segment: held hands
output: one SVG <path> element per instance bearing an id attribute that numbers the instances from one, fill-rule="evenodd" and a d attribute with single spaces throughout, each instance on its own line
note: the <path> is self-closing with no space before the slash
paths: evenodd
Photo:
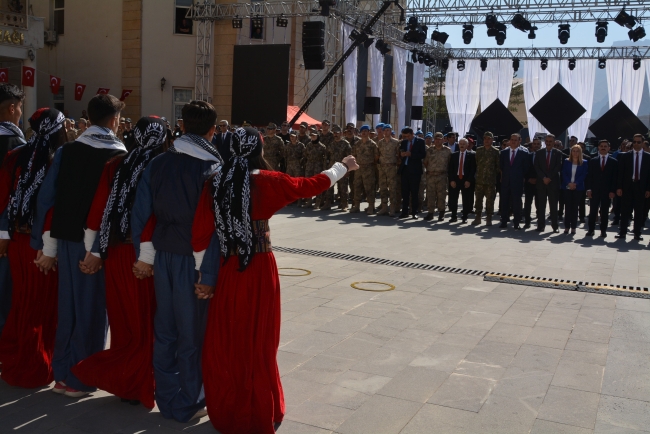
<path id="1" fill-rule="evenodd" d="M 138 279 L 145 279 L 153 276 L 154 272 L 153 270 L 153 266 L 142 261 L 138 260 L 134 265 L 132 269 L 134 276 Z"/>
<path id="2" fill-rule="evenodd" d="M 471 183 L 469 181 L 465 181 L 464 186 L 466 188 L 470 188 Z"/>
<path id="3" fill-rule="evenodd" d="M 576 188 L 576 184 L 574 183 L 568 183 L 567 186 L 568 189 L 571 190 L 575 190 Z"/>
<path id="4" fill-rule="evenodd" d="M 202 278 L 201 272 L 199 272 L 199 281 L 195 285 L 195 293 L 199 300 L 204 300 L 213 298 L 214 294 L 215 288 L 214 286 L 205 285 L 200 283 Z"/>
<path id="5" fill-rule="evenodd" d="M 0 241 L 0 258 L 9 256 L 8 255 L 7 252 L 8 252 L 8 248 L 10 240 L 8 239 L 3 239 L 1 240 Z"/>
<path id="6" fill-rule="evenodd" d="M 586 194 L 587 198 L 591 199 L 592 197 L 592 192 L 591 190 L 587 190 Z"/>
<path id="7" fill-rule="evenodd" d="M 451 181 L 450 184 L 450 185 L 452 188 L 456 188 L 456 183 L 455 181 Z"/>
<path id="8" fill-rule="evenodd" d="M 55 258 L 49 257 L 43 254 L 42 250 L 38 250 L 36 259 L 34 262 L 41 272 L 47 275 L 50 270 L 56 271 L 56 267 L 57 259 Z"/>
<path id="9" fill-rule="evenodd" d="M 537 185 L 536 184 L 537 179 L 535 178 L 531 178 L 527 181 L 531 184 L 533 185 Z"/>
<path id="10" fill-rule="evenodd" d="M 614 193 L 609 193 L 609 197 L 610 199 L 614 199 L 615 195 Z"/>
<path id="11" fill-rule="evenodd" d="M 619 197 L 623 196 L 622 195 L 622 189 L 617 189 L 616 194 Z"/>
<path id="12" fill-rule="evenodd" d="M 645 199 L 650 198 L 650 191 L 646 191 L 645 194 L 645 198 L 647 198 Z"/>
<path id="13" fill-rule="evenodd" d="M 409 151 L 402 151 L 401 154 L 402 157 L 409 157 L 411 156 L 411 152 Z"/>
<path id="14" fill-rule="evenodd" d="M 351 155 L 350 155 L 342 159 L 343 164 L 347 165 L 349 171 L 357 170 L 359 167 L 358 163 L 356 161 L 355 157 Z"/>
<path id="15" fill-rule="evenodd" d="M 550 184 L 551 180 L 550 178 L 546 177 L 542 179 L 544 180 L 543 181 L 545 185 L 546 185 Z"/>
<path id="16" fill-rule="evenodd" d="M 93 255 L 89 252 L 87 252 L 84 260 L 79 262 L 79 267 L 82 272 L 86 274 L 94 274 L 102 268 L 103 264 L 103 260 Z"/>

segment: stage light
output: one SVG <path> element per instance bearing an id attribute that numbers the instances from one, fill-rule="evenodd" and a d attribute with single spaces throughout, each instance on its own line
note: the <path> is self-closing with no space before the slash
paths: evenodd
<path id="1" fill-rule="evenodd" d="M 535 26 L 533 26 L 530 31 L 528 35 L 528 39 L 535 39 L 536 37 L 535 31 L 539 29 Z"/>
<path id="2" fill-rule="evenodd" d="M 431 40 L 435 42 L 439 42 L 440 44 L 444 45 L 447 40 L 449 36 L 446 32 L 439 32 L 438 30 L 434 30 L 432 33 Z"/>
<path id="3" fill-rule="evenodd" d="M 621 11 L 617 16 L 614 21 L 621 26 L 627 27 L 630 29 L 632 29 L 636 23 L 636 19 L 635 17 L 630 15 L 626 12 L 624 8 Z"/>
<path id="4" fill-rule="evenodd" d="M 288 19 L 286 18 L 281 14 L 276 20 L 276 26 L 286 28 L 288 25 Z"/>
<path id="5" fill-rule="evenodd" d="M 495 37 L 498 46 L 503 44 L 506 38 L 506 28 L 505 24 L 499 22 L 495 14 L 488 14 L 486 17 L 486 25 L 488 29 L 487 32 L 488 37 Z"/>
<path id="6" fill-rule="evenodd" d="M 595 35 L 598 43 L 603 43 L 608 33 L 608 22 L 606 21 L 597 21 L 596 26 Z"/>
<path id="7" fill-rule="evenodd" d="M 390 52 L 391 49 L 389 44 L 386 43 L 383 39 L 379 39 L 375 44 L 375 48 L 379 50 L 382 55 L 385 55 Z"/>
<path id="8" fill-rule="evenodd" d="M 572 59 L 568 59 L 568 66 L 569 70 L 573 71 L 575 69 L 576 63 L 576 59 L 574 58 L 570 58 Z"/>
<path id="9" fill-rule="evenodd" d="M 336 4 L 336 0 L 319 0 L 319 4 L 321 8 L 321 10 L 320 15 L 328 17 L 330 14 L 330 7 L 334 7 Z"/>
<path id="10" fill-rule="evenodd" d="M 432 55 L 427 54 L 425 56 L 424 64 L 428 67 L 434 66 L 436 62 Z"/>
<path id="11" fill-rule="evenodd" d="M 540 66 L 542 70 L 546 70 L 548 66 L 548 59 L 544 58 L 542 58 L 540 62 Z"/>
<path id="12" fill-rule="evenodd" d="M 232 19 L 232 28 L 237 29 L 241 29 L 243 26 L 243 20 L 240 18 L 236 17 Z"/>
<path id="13" fill-rule="evenodd" d="M 490 29 L 495 28 L 498 23 L 499 23 L 497 18 L 496 15 L 492 14 L 487 14 L 485 23 L 489 30 Z"/>
<path id="14" fill-rule="evenodd" d="M 411 56 L 412 62 L 413 64 L 417 63 L 418 56 L 417 55 L 417 51 L 414 50 L 410 53 L 412 53 L 412 58 Z"/>
<path id="15" fill-rule="evenodd" d="M 570 24 L 560 24 L 558 27 L 558 36 L 560 43 L 564 45 L 565 44 L 567 43 L 570 36 Z"/>
<path id="16" fill-rule="evenodd" d="M 646 33 L 644 27 L 640 26 L 633 30 L 630 30 L 628 33 L 629 38 L 634 42 L 636 42 L 646 36 Z"/>
<path id="17" fill-rule="evenodd" d="M 500 25 L 498 29 L 497 28 L 497 33 L 495 37 L 498 46 L 503 45 L 506 38 L 506 27 L 504 24 L 500 23 Z"/>
<path id="18" fill-rule="evenodd" d="M 513 71 L 516 72 L 518 71 L 520 64 L 520 60 L 517 58 L 513 58 L 512 61 Z"/>
<path id="19" fill-rule="evenodd" d="M 425 55 L 423 52 L 418 52 L 418 62 L 419 64 L 423 64 L 424 63 Z"/>
<path id="20" fill-rule="evenodd" d="M 482 71 L 486 71 L 488 62 L 488 59 L 486 58 L 481 58 L 480 61 L 480 67 Z"/>
<path id="21" fill-rule="evenodd" d="M 374 38 L 370 37 L 366 37 L 368 38 L 363 43 L 365 48 L 369 48 L 374 42 Z"/>
<path id="22" fill-rule="evenodd" d="M 459 71 L 464 71 L 465 69 L 465 61 L 463 60 L 458 60 L 457 65 L 458 72 Z"/>
<path id="23" fill-rule="evenodd" d="M 606 67 L 606 58 L 599 58 L 598 61 L 598 68 L 601 69 L 605 69 Z"/>
<path id="24" fill-rule="evenodd" d="M 255 29 L 261 29 L 263 26 L 263 18 L 262 18 L 258 15 L 252 18 L 251 19 L 252 27 Z"/>
<path id="25" fill-rule="evenodd" d="M 524 18 L 522 14 L 519 13 L 514 15 L 513 19 L 511 20 L 511 24 L 517 29 L 523 32 L 531 31 L 532 27 L 531 22 Z"/>
<path id="26" fill-rule="evenodd" d="M 633 61 L 633 70 L 638 70 L 641 66 L 641 60 L 638 56 L 634 56 Z"/>
<path id="27" fill-rule="evenodd" d="M 473 36 L 473 32 L 474 26 L 471 24 L 465 24 L 464 26 L 463 24 L 462 36 L 464 44 L 470 44 L 472 40 Z"/>
<path id="28" fill-rule="evenodd" d="M 449 65 L 449 59 L 447 58 L 443 58 L 441 62 L 441 68 L 446 71 L 448 69 Z"/>
<path id="29" fill-rule="evenodd" d="M 426 42 L 427 30 L 427 26 L 418 23 L 418 18 L 414 16 L 409 18 L 407 26 L 405 28 L 406 32 L 403 37 L 403 41 L 411 43 L 423 44 Z"/>

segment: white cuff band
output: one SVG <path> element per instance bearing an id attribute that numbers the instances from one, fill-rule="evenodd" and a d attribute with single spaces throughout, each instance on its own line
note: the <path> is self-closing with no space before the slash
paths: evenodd
<path id="1" fill-rule="evenodd" d="M 57 244 L 57 239 L 50 237 L 50 231 L 45 231 L 42 236 L 43 242 L 43 247 L 42 251 L 44 255 L 48 257 L 53 258 L 57 256 L 58 249 Z"/>
<path id="2" fill-rule="evenodd" d="M 334 186 L 338 180 L 344 177 L 348 170 L 346 166 L 343 163 L 337 162 L 329 169 L 322 172 L 321 173 L 325 174 L 329 177 L 330 181 L 330 187 Z"/>
<path id="3" fill-rule="evenodd" d="M 91 251 L 96 238 L 97 232 L 87 228 L 87 229 L 84 230 L 84 241 L 85 249 L 88 253 L 89 252 Z"/>
<path id="4" fill-rule="evenodd" d="M 138 260 L 147 264 L 152 265 L 154 264 L 156 252 L 152 242 L 142 242 L 140 245 L 140 254 Z"/>
<path id="5" fill-rule="evenodd" d="M 10 239 L 10 237 L 8 231 L 0 231 L 0 240 L 6 240 Z"/>
<path id="6" fill-rule="evenodd" d="M 195 261 L 195 270 L 200 271 L 204 256 L 207 249 L 199 252 L 193 252 L 193 254 Z"/>

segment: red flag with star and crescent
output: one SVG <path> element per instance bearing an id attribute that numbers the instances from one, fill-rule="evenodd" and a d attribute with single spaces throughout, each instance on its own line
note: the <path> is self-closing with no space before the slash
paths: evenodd
<path id="1" fill-rule="evenodd" d="M 51 90 L 54 95 L 56 95 L 59 93 L 59 89 L 61 84 L 61 79 L 58 77 L 51 75 L 50 76 L 50 84 Z"/>
<path id="2" fill-rule="evenodd" d="M 77 101 L 81 101 L 82 98 L 86 87 L 86 85 L 77 83 L 75 83 L 75 92 L 74 99 Z"/>
<path id="3" fill-rule="evenodd" d="M 108 94 L 110 90 L 109 88 L 99 88 L 97 92 L 97 94 Z"/>
<path id="4" fill-rule="evenodd" d="M 124 101 L 132 92 L 134 90 L 123 89 L 120 99 L 120 101 Z"/>
<path id="5" fill-rule="evenodd" d="M 26 66 L 22 66 L 22 85 L 25 86 L 34 87 L 35 81 L 35 69 L 31 67 Z"/>
<path id="6" fill-rule="evenodd" d="M 8 81 L 8 77 L 9 69 L 7 68 L 0 68 L 0 83 L 7 83 Z"/>

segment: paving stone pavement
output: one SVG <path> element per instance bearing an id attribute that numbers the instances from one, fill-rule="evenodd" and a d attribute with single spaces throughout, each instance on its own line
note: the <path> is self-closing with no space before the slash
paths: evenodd
<path id="1" fill-rule="evenodd" d="M 293 254 L 276 253 L 278 266 L 308 269 L 312 274 L 299 277 L 282 276 L 282 333 L 278 357 L 288 412 L 279 432 L 283 434 L 468 433 L 650 433 L 650 300 L 485 282 L 480 277 L 409 269 Z M 446 229 L 433 231 L 430 224 L 362 216 L 355 218 L 288 209 L 271 220 L 272 240 L 276 245 L 356 254 L 443 265 L 567 278 L 577 269 L 584 278 L 602 268 L 614 284 L 621 275 L 640 284 L 650 276 L 650 255 L 633 243 L 583 241 L 581 231 L 573 240 L 529 234 L 442 225 Z M 163 419 L 157 412 L 120 403 L 119 399 L 100 391 L 78 401 L 55 395 L 47 389 L 27 390 L 12 388 L 0 381 L 0 433 L 215 433 L 207 417 L 186 425 Z M 370 280 L 396 285 L 394 291 L 374 292 L 352 289 L 350 283 Z"/>

